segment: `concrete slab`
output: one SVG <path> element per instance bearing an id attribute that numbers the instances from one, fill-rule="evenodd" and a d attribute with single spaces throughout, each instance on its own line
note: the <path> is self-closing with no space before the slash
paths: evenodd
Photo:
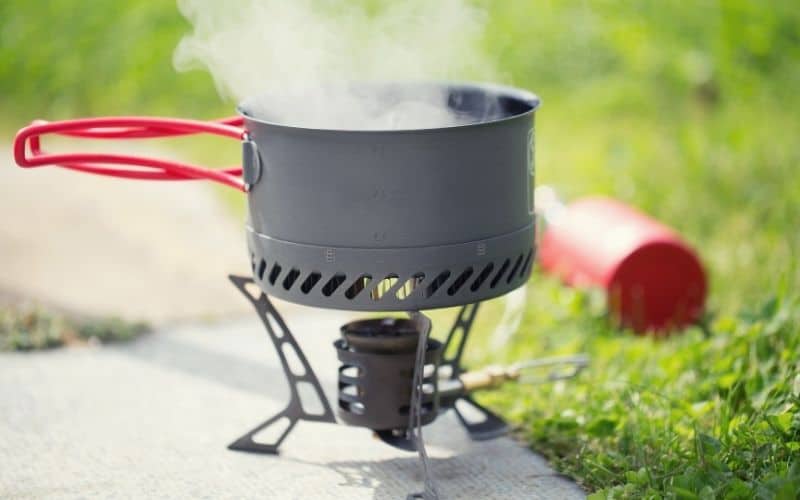
<path id="1" fill-rule="evenodd" d="M 257 318 L 233 323 L 178 327 L 156 333 L 124 346 L 76 348 L 41 353 L 0 355 L 0 498 L 153 498 L 398 499 L 422 487 L 416 454 L 396 450 L 373 438 L 368 430 L 338 425 L 300 423 L 284 443 L 280 457 L 228 451 L 225 445 L 284 407 L 289 392 L 270 343 Z M 424 431 L 439 488 L 444 499 L 559 499 L 584 498 L 583 492 L 572 482 L 554 473 L 543 459 L 507 437 L 486 442 L 471 442 L 452 414 L 444 414 Z M 330 397 L 334 394 L 337 361 L 331 343 L 336 337 L 339 325 L 350 317 L 342 312 L 311 310 L 299 306 L 291 309 L 287 319 Z"/>
<path id="2" fill-rule="evenodd" d="M 232 272 L 246 274 L 249 270 L 243 222 L 232 218 L 208 182 L 140 182 L 87 175 L 52 167 L 28 170 L 15 167 L 10 151 L 0 151 L 0 292 L 29 298 L 75 312 L 92 315 L 113 315 L 160 324 L 179 320 L 224 317 L 246 312 L 247 305 L 231 292 L 225 275 Z M 173 158 L 177 155 L 161 149 L 149 149 L 138 143 L 105 145 L 105 150 Z M 77 142 L 81 148 L 97 148 L 98 144 Z M 70 141 L 71 149 L 75 149 L 75 141 Z"/>

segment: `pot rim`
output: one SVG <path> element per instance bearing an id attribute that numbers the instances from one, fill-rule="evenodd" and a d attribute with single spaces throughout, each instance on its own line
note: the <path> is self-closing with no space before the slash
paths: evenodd
<path id="1" fill-rule="evenodd" d="M 477 90 L 496 97 L 504 97 L 514 99 L 529 107 L 525 111 L 507 116 L 465 124 L 446 125 L 441 127 L 432 127 L 384 129 L 334 128 L 316 127 L 297 125 L 255 117 L 247 112 L 245 108 L 251 100 L 258 99 L 257 95 L 242 100 L 236 108 L 237 113 L 247 121 L 288 130 L 323 132 L 339 132 L 359 134 L 376 134 L 430 132 L 479 127 L 492 125 L 532 115 L 541 105 L 541 100 L 536 94 L 524 89 L 488 82 L 447 81 L 415 81 L 387 81 L 367 82 L 366 85 L 388 87 L 394 85 L 439 87 L 445 89 Z"/>

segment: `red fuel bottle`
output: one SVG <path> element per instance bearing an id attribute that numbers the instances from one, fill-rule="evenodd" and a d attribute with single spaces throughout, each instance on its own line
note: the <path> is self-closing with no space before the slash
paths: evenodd
<path id="1" fill-rule="evenodd" d="M 644 214 L 622 203 L 608 198 L 590 197 L 565 205 L 560 202 L 551 188 L 545 186 L 536 190 L 537 210 L 544 218 L 545 226 L 541 235 L 538 253 L 540 265 L 544 271 L 558 276 L 569 286 L 596 286 L 606 289 L 609 311 L 615 321 L 640 333 L 650 331 L 662 332 L 679 328 L 697 321 L 703 313 L 707 290 L 707 279 L 705 271 L 696 253 L 675 231 Z"/>

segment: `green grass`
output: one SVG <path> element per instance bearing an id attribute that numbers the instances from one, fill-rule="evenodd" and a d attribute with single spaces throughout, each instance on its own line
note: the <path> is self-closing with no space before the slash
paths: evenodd
<path id="1" fill-rule="evenodd" d="M 51 307 L 27 305 L 0 305 L 0 351 L 29 351 L 55 348 L 67 345 L 77 345 L 89 342 L 107 343 L 131 340 L 148 331 L 148 325 L 141 322 L 130 322 L 114 317 L 96 318 L 80 317 L 55 311 Z"/>
<path id="2" fill-rule="evenodd" d="M 800 327 L 800 254 L 800 145 L 800 11 L 793 0 L 660 1 L 637 1 L 475 0 L 488 7 L 487 51 L 495 58 L 503 81 L 537 91 L 545 102 L 537 117 L 537 183 L 553 183 L 567 199 L 590 194 L 607 194 L 641 208 L 676 228 L 699 250 L 712 275 L 708 324 L 659 341 L 612 329 L 604 315 L 601 296 L 568 290 L 537 274 L 529 285 L 528 305 L 521 329 L 502 349 L 492 349 L 487 335 L 477 337 L 469 353 L 473 364 L 580 351 L 592 355 L 592 368 L 578 380 L 549 386 L 510 388 L 484 397 L 520 425 L 521 435 L 565 472 L 602 498 L 796 498 L 799 474 L 798 368 Z M 171 51 L 188 26 L 169 2 L 72 2 L 53 0 L 46 3 L 10 1 L 0 3 L 0 104 L 5 128 L 16 127 L 35 117 L 60 118 L 90 114 L 168 114 L 211 118 L 229 113 L 233 105 L 217 98 L 210 76 L 202 72 L 176 74 L 171 67 Z M 236 160 L 237 147 L 190 140 L 179 146 L 214 165 Z M 486 308 L 480 324 L 491 325 L 496 304 Z"/>
<path id="3" fill-rule="evenodd" d="M 642 338 L 610 328 L 600 296 L 564 289 L 543 278 L 529 287 L 530 306 L 526 309 L 522 328 L 500 358 L 509 361 L 551 353 L 589 352 L 592 365 L 576 380 L 536 386 L 508 386 L 501 392 L 483 394 L 482 399 L 520 424 L 520 435 L 551 460 L 559 470 L 575 478 L 598 498 L 794 498 L 800 487 L 800 380 L 797 357 L 800 350 L 800 301 L 784 292 L 736 314 L 718 314 L 705 328 L 695 327 L 667 339 Z M 478 355 L 480 343 L 472 348 L 472 361 L 497 361 L 497 354 Z"/>

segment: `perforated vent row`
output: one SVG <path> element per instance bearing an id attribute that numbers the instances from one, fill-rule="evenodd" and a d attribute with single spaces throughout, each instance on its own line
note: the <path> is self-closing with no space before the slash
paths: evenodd
<path id="1" fill-rule="evenodd" d="M 284 268 L 279 262 L 270 262 L 266 259 L 259 259 L 251 252 L 251 263 L 254 275 L 262 283 L 274 287 L 281 287 L 287 291 L 297 287 L 302 294 L 319 293 L 327 298 L 340 292 L 347 300 L 354 300 L 364 295 L 377 302 L 391 295 L 401 301 L 421 293 L 425 300 L 439 294 L 455 295 L 460 292 L 465 293 L 475 293 L 487 288 L 493 289 L 502 284 L 510 284 L 516 280 L 522 280 L 527 274 L 532 263 L 533 249 L 525 253 L 497 262 L 490 262 L 477 266 L 469 266 L 463 269 L 446 269 L 433 276 L 418 272 L 404 279 L 393 273 L 377 277 L 367 274 L 361 274 L 354 277 L 339 273 L 324 277 L 320 271 L 305 272 L 297 268 Z"/>

